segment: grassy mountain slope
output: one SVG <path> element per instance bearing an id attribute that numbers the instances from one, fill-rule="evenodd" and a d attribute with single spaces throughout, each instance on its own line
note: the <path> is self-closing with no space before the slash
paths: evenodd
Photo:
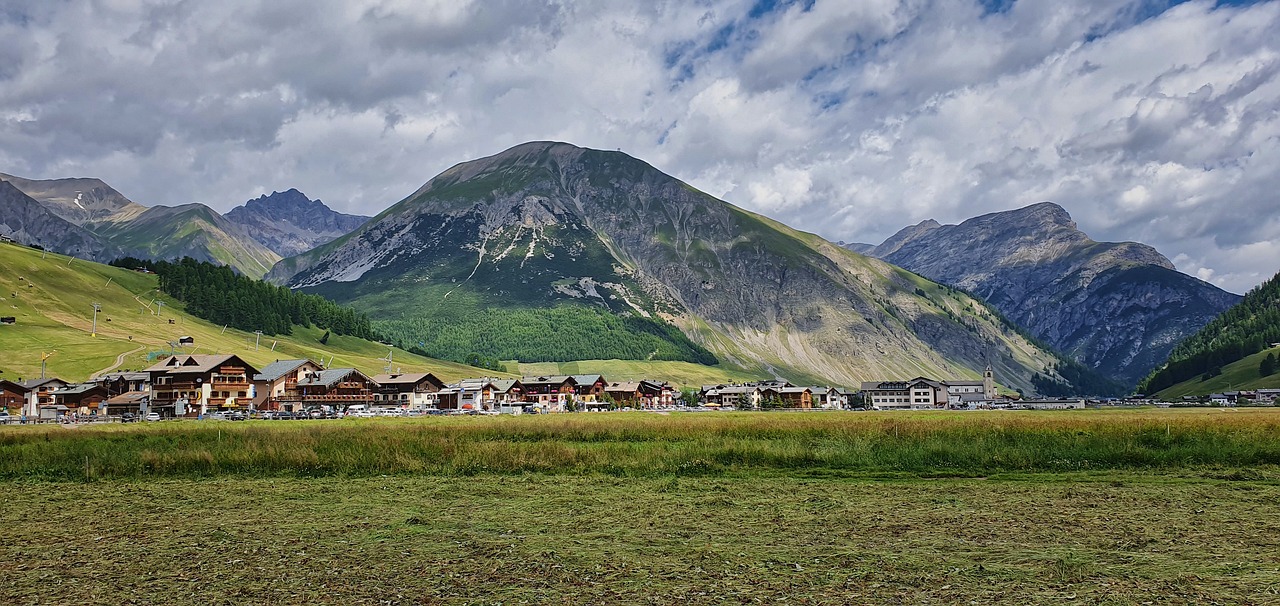
<path id="1" fill-rule="evenodd" d="M 1176 346 L 1164 366 L 1156 370 L 1139 385 L 1139 391 L 1180 395 L 1208 393 L 1224 381 L 1213 381 L 1219 374 L 1226 375 L 1228 368 L 1236 368 L 1239 372 L 1224 382 L 1239 388 L 1237 381 L 1251 383 L 1257 378 L 1257 362 L 1253 363 L 1253 376 L 1247 376 L 1247 364 L 1239 365 L 1233 363 L 1249 359 L 1272 344 L 1280 342 L 1280 273 L 1244 295 L 1239 303 L 1221 314 L 1201 330 Z"/>
<path id="2" fill-rule="evenodd" d="M 0 315 L 17 317 L 17 326 L 0 326 L 0 377 L 10 379 L 39 377 L 41 352 L 57 351 L 48 361 L 48 374 L 69 380 L 83 380 L 94 372 L 113 366 L 119 356 L 124 356 L 119 369 L 139 369 L 148 365 L 148 354 L 169 350 L 167 343 L 182 335 L 194 336 L 195 348 L 188 347 L 185 353 L 234 353 L 260 367 L 278 359 L 301 357 L 330 360 L 335 367 L 355 367 L 367 373 L 382 372 L 388 348 L 370 341 L 334 335 L 325 346 L 320 344 L 321 330 L 297 328 L 292 336 L 280 337 L 273 353 L 271 346 L 275 338 L 263 337 L 259 351 L 254 350 L 255 334 L 213 325 L 185 313 L 180 303 L 157 292 L 155 276 L 53 254 L 42 260 L 40 251 L 16 245 L 0 243 Z M 408 371 L 429 371 L 446 380 L 494 372 L 422 357 L 397 349 L 392 356 L 396 366 Z M 90 335 L 94 301 L 102 305 L 96 338 Z M 162 309 L 152 300 L 166 302 Z"/>
<path id="3" fill-rule="evenodd" d="M 1249 390 L 1261 388 L 1280 388 L 1280 372 L 1264 377 L 1259 375 L 1259 366 L 1265 356 L 1271 354 L 1280 358 L 1280 348 L 1269 348 L 1222 366 L 1221 373 L 1205 380 L 1202 375 L 1177 384 L 1156 393 L 1157 397 L 1168 400 L 1175 400 L 1187 395 L 1198 396 L 1235 390 Z"/>
<path id="4" fill-rule="evenodd" d="M 0 173 L 0 179 L 7 180 L 62 218 L 74 224 L 83 226 L 91 222 L 105 220 L 112 217 L 119 218 L 135 216 L 147 208 L 132 201 L 103 181 L 93 178 L 71 178 L 44 180 L 34 180 Z"/>
<path id="5" fill-rule="evenodd" d="M 90 224 L 91 229 L 135 257 L 162 260 L 172 260 L 188 256 L 196 259 L 230 266 L 251 277 L 261 278 L 280 257 L 248 236 L 244 231 L 209 207 L 199 204 L 188 204 L 175 207 L 158 206 L 149 208 L 128 220 L 118 221 L 111 220 Z"/>
<path id="6" fill-rule="evenodd" d="M 1030 391 L 1032 376 L 1053 366 L 1058 359 L 1004 326 L 979 302 L 877 259 L 865 257 L 714 198 L 625 154 L 538 141 L 449 169 L 351 234 L 277 265 L 268 277 L 355 304 L 405 345 L 422 342 L 426 351 L 438 356 L 460 332 L 477 335 L 460 344 L 496 358 L 530 360 L 529 353 L 544 354 L 543 361 L 567 362 L 575 348 L 606 350 L 577 357 L 696 361 L 679 338 L 664 339 L 675 351 L 656 345 L 651 356 L 636 356 L 628 343 L 608 350 L 620 337 L 581 330 L 586 322 L 561 321 L 532 336 L 482 330 L 513 314 L 557 315 L 566 309 L 667 322 L 716 355 L 726 369 L 847 385 L 875 378 L 908 378 L 918 375 L 974 378 L 990 362 L 1003 382 Z M 565 342 L 586 344 L 557 349 Z"/>

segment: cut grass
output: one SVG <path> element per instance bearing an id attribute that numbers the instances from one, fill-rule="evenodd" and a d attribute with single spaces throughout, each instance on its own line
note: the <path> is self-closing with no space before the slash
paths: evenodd
<path id="1" fill-rule="evenodd" d="M 1048 603 L 1115 604 L 1274 603 L 1280 581 L 1280 518 L 1266 514 L 1280 496 L 1280 487 L 1268 483 L 1208 481 L 1168 482 L 1151 475 L 1124 476 L 1121 481 L 1064 483 L 963 480 L 892 482 L 770 478 L 635 479 L 527 476 L 173 480 L 144 483 L 124 482 L 11 484 L 0 519 L 7 540 L 0 542 L 0 603 L 194 604 L 265 603 L 292 604 L 641 604 Z"/>
<path id="2" fill-rule="evenodd" d="M 1280 348 L 1270 348 L 1223 366 L 1222 374 L 1204 381 L 1197 377 L 1170 387 L 1156 395 L 1167 400 L 1177 400 L 1186 395 L 1200 396 L 1234 390 L 1249 390 L 1261 388 L 1280 388 L 1280 372 L 1263 378 L 1259 373 L 1259 365 L 1268 354 L 1280 356 Z"/>

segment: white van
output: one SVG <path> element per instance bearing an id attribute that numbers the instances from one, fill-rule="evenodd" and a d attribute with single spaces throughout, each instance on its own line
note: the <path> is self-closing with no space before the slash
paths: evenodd
<path id="1" fill-rule="evenodd" d="M 367 405 L 361 404 L 355 404 L 347 407 L 345 413 L 346 417 L 366 418 L 370 418 L 374 416 L 373 412 L 369 409 Z"/>

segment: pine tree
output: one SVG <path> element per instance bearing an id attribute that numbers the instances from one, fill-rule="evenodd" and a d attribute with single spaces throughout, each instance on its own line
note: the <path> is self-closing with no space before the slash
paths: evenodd
<path id="1" fill-rule="evenodd" d="M 1261 361 L 1259 368 L 1259 373 L 1262 378 L 1277 373 L 1277 360 L 1274 353 L 1270 353 Z"/>

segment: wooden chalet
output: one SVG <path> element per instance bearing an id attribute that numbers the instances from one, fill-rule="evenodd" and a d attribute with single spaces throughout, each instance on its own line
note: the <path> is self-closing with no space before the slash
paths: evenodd
<path id="1" fill-rule="evenodd" d="M 783 407 L 808 409 L 813 407 L 813 393 L 810 387 L 765 387 L 760 390 L 761 398 L 766 400 L 771 399 L 781 400 Z"/>
<path id="2" fill-rule="evenodd" d="M 379 374 L 371 377 L 375 385 L 374 406 L 393 406 L 416 409 L 437 407 L 438 401 L 438 394 L 446 385 L 432 373 L 396 373 L 392 374 Z"/>
<path id="3" fill-rule="evenodd" d="M 298 383 L 309 375 L 324 370 L 319 364 L 309 359 L 290 359 L 288 360 L 278 360 L 266 366 L 259 372 L 253 375 L 254 396 L 253 403 L 255 408 L 266 410 L 284 410 L 292 412 L 302 411 L 301 394 L 298 388 Z"/>
<path id="4" fill-rule="evenodd" d="M 534 404 L 545 407 L 555 407 L 564 406 L 575 394 L 577 383 L 573 376 L 565 375 L 555 375 L 553 376 L 523 377 L 520 381 L 524 388 L 525 399 Z"/>
<path id="5" fill-rule="evenodd" d="M 0 407 L 7 409 L 10 413 L 35 419 L 38 415 L 40 407 L 54 405 L 53 392 L 70 384 L 57 378 L 45 378 L 20 381 L 0 380 Z"/>
<path id="6" fill-rule="evenodd" d="M 633 382 L 617 382 L 611 383 L 605 388 L 605 392 L 616 402 L 621 406 L 627 406 L 635 408 L 652 408 L 670 405 L 673 401 L 673 390 L 663 382 L 648 380 L 641 380 Z"/>
<path id="7" fill-rule="evenodd" d="M 603 397 L 609 384 L 607 380 L 601 375 L 597 374 L 588 374 L 586 375 L 572 375 L 571 378 L 575 381 L 574 392 L 577 400 L 588 403 L 595 402 Z"/>
<path id="8" fill-rule="evenodd" d="M 54 406 L 64 406 L 69 411 L 81 414 L 97 414 L 99 407 L 107 398 L 107 392 L 105 388 L 95 383 L 81 383 L 67 386 L 52 392 Z"/>
<path id="9" fill-rule="evenodd" d="M 311 373 L 297 383 L 300 396 L 300 404 L 304 409 L 316 406 L 325 406 L 341 408 L 356 404 L 371 405 L 374 400 L 373 396 L 376 385 L 370 378 L 354 368 L 336 368 Z"/>
<path id="10" fill-rule="evenodd" d="M 251 377 L 260 372 L 235 355 L 205 355 L 181 354 L 167 357 L 144 371 L 150 375 L 152 389 L 151 410 L 165 416 L 198 416 L 212 411 L 242 409 L 252 403 L 252 386 Z"/>

